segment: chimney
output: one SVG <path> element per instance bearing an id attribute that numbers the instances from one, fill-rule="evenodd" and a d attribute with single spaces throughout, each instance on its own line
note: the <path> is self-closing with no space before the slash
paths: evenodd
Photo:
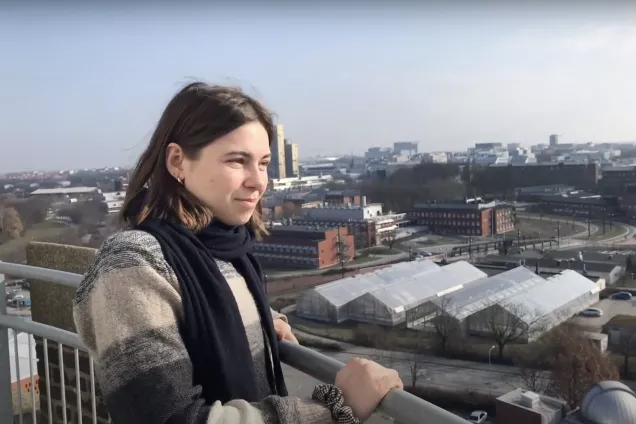
<path id="1" fill-rule="evenodd" d="M 366 196 L 361 196 L 361 205 L 362 207 L 366 207 L 367 205 L 367 200 Z"/>

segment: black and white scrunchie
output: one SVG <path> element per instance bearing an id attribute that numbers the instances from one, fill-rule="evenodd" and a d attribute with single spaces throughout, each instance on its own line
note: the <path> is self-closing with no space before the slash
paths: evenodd
<path id="1" fill-rule="evenodd" d="M 354 416 L 352 409 L 349 407 L 344 405 L 344 398 L 341 390 L 337 386 L 326 384 L 316 385 L 312 395 L 312 399 L 323 402 L 331 411 L 333 419 L 339 424 L 362 424 L 361 420 Z"/>

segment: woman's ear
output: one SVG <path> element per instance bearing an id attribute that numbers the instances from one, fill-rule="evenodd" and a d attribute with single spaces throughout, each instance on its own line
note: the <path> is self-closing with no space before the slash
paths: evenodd
<path id="1" fill-rule="evenodd" d="M 167 170 L 175 179 L 184 180 L 184 163 L 185 155 L 182 148 L 178 144 L 174 143 L 169 143 L 166 149 L 166 155 L 165 159 Z"/>

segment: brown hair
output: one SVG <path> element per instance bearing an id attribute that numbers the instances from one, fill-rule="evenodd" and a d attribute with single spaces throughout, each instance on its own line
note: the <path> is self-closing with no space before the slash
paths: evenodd
<path id="1" fill-rule="evenodd" d="M 201 82 L 196 82 L 186 86 L 173 97 L 164 111 L 146 149 L 139 159 L 132 173 L 119 218 L 130 225 L 136 225 L 149 218 L 177 220 L 192 231 L 197 232 L 208 226 L 213 217 L 212 212 L 182 186 L 168 171 L 166 164 L 166 152 L 168 144 L 175 143 L 179 145 L 188 159 L 196 159 L 203 147 L 247 123 L 258 121 L 264 126 L 269 135 L 270 145 L 273 138 L 273 123 L 271 113 L 258 101 L 242 92 L 239 88 L 209 85 Z M 261 207 L 260 200 L 248 224 L 259 240 L 266 231 L 260 216 Z M 144 189 L 148 188 L 139 213 L 134 214 L 131 205 Z"/>

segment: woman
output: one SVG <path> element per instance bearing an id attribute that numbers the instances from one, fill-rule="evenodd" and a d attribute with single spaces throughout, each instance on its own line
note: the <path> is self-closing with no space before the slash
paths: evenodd
<path id="1" fill-rule="evenodd" d="M 338 374 L 335 385 L 317 385 L 311 400 L 288 397 L 279 359 L 277 339 L 296 341 L 285 317 L 270 310 L 264 291 L 262 270 L 250 252 L 253 244 L 265 232 L 258 212 L 260 199 L 266 188 L 273 128 L 271 115 L 260 103 L 236 89 L 196 83 L 187 86 L 170 101 L 133 173 L 121 214 L 129 228 L 106 239 L 76 294 L 74 315 L 77 331 L 96 361 L 103 396 L 114 424 L 205 423 L 255 424 L 268 423 L 356 423 L 367 418 L 390 389 L 403 386 L 396 372 L 364 359 L 353 360 Z"/>

